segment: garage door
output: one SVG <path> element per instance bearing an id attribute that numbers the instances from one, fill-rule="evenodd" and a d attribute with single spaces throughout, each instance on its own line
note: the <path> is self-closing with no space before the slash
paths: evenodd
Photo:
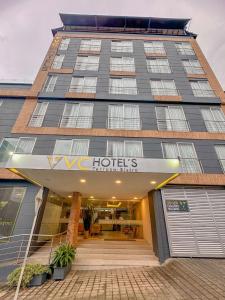
<path id="1" fill-rule="evenodd" d="M 170 189 L 163 189 L 162 191 L 163 204 L 167 230 L 170 252 L 171 256 L 178 257 L 225 257 L 225 190 L 191 189 Z"/>

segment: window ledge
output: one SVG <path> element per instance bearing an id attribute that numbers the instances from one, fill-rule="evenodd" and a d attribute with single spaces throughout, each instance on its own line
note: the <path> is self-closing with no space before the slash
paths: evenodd
<path id="1" fill-rule="evenodd" d="M 60 74 L 72 74 L 74 70 L 73 68 L 61 68 L 59 69 L 49 69 L 49 73 Z"/>
<path id="2" fill-rule="evenodd" d="M 154 100 L 165 101 L 182 101 L 182 97 L 179 95 L 175 96 L 167 95 L 169 96 L 165 95 L 155 95 L 153 96 Z"/>
<path id="3" fill-rule="evenodd" d="M 96 97 L 96 93 L 82 93 L 72 92 L 69 92 L 65 93 L 65 98 L 94 98 Z"/>
<path id="4" fill-rule="evenodd" d="M 136 76 L 136 72 L 124 71 L 110 71 L 110 76 Z"/>

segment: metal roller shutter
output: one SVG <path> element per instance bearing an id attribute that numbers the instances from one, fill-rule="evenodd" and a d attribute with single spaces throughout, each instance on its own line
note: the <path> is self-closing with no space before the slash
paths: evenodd
<path id="1" fill-rule="evenodd" d="M 161 189 L 166 224 L 171 256 L 178 257 L 225 257 L 225 190 L 191 189 Z"/>

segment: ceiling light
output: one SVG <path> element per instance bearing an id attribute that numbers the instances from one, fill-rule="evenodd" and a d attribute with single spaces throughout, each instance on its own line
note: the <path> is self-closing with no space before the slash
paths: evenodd
<path id="1" fill-rule="evenodd" d="M 135 200 L 138 200 L 138 198 L 136 197 L 132 198 Z"/>
<path id="2" fill-rule="evenodd" d="M 81 184 L 82 183 L 85 183 L 86 181 L 86 179 L 80 179 Z"/>
<path id="3" fill-rule="evenodd" d="M 150 185 L 151 183 L 153 185 L 157 183 L 157 182 L 153 180 L 154 181 L 150 181 Z"/>
<path id="4" fill-rule="evenodd" d="M 68 198 L 72 198 L 72 195 L 68 195 Z"/>
<path id="5" fill-rule="evenodd" d="M 115 183 L 117 184 L 121 184 L 123 182 L 120 180 L 116 180 Z"/>
<path id="6" fill-rule="evenodd" d="M 90 199 L 94 199 L 94 196 L 90 196 Z"/>
<path id="7" fill-rule="evenodd" d="M 114 196 L 112 196 L 112 199 L 116 199 L 116 197 Z"/>

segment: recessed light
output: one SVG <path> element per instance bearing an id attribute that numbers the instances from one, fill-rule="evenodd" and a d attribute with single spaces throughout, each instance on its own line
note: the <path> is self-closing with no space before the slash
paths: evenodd
<path id="1" fill-rule="evenodd" d="M 85 183 L 86 181 L 86 179 L 80 179 L 81 184 L 82 183 Z"/>
<path id="2" fill-rule="evenodd" d="M 123 182 L 120 180 L 116 180 L 115 183 L 117 184 L 121 184 Z"/>
<path id="3" fill-rule="evenodd" d="M 116 197 L 114 196 L 112 196 L 112 199 L 116 199 Z"/>
<path id="4" fill-rule="evenodd" d="M 90 196 L 90 199 L 94 199 L 94 196 Z"/>
<path id="5" fill-rule="evenodd" d="M 72 195 L 68 195 L 68 198 L 72 198 Z"/>
<path id="6" fill-rule="evenodd" d="M 138 200 L 138 198 L 136 197 L 132 198 L 135 200 Z"/>
<path id="7" fill-rule="evenodd" d="M 153 180 L 154 181 L 150 181 L 150 185 L 151 183 L 153 185 L 157 183 L 157 182 Z"/>

